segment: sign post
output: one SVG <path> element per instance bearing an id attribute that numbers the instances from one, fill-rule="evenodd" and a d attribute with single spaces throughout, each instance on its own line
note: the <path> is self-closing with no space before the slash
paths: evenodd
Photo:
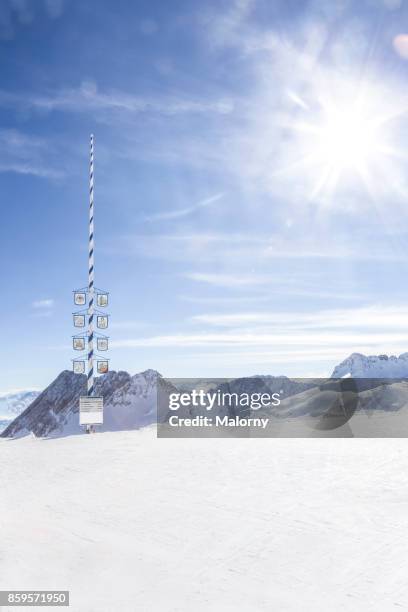
<path id="1" fill-rule="evenodd" d="M 79 424 L 90 428 L 94 425 L 99 424 L 103 424 L 103 397 L 92 396 L 92 397 L 84 396 L 80 398 Z"/>

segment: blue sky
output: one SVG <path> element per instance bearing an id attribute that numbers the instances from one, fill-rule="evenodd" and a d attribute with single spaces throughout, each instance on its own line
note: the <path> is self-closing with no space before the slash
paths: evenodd
<path id="1" fill-rule="evenodd" d="M 408 45 L 404 30 L 408 15 L 408 3 L 395 0 L 369 0 L 358 2 L 231 0 L 227 2 L 143 1 L 4 0 L 0 1 L 0 179 L 2 187 L 2 347 L 0 390 L 44 386 L 70 364 L 72 290 L 87 283 L 88 142 L 91 131 L 95 134 L 95 285 L 111 290 L 111 368 L 136 372 L 152 366 L 166 376 L 235 376 L 260 373 L 306 376 L 329 374 L 336 363 L 354 351 L 398 354 L 408 350 L 407 258 L 408 161 L 405 149 L 408 132 Z M 363 141 L 354 142 L 349 120 L 343 132 L 337 128 L 358 97 L 361 125 L 368 125 Z M 342 156 L 332 154 L 333 137 L 344 145 Z M 340 116 L 334 136 L 326 118 Z"/>

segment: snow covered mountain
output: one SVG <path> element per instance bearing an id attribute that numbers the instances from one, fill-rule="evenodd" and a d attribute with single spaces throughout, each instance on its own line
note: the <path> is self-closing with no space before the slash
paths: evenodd
<path id="1" fill-rule="evenodd" d="M 78 375 L 66 370 L 61 373 L 42 393 L 31 391 L 23 392 L 12 397 L 0 397 L 0 416 L 2 405 L 6 416 L 5 428 L 0 437 L 19 437 L 32 433 L 37 436 L 63 436 L 82 433 L 78 417 L 79 397 L 86 394 L 86 375 Z M 132 430 L 154 423 L 157 419 L 161 422 L 167 420 L 168 410 L 168 394 L 179 390 L 179 385 L 166 380 L 155 370 L 148 370 L 132 376 L 124 371 L 113 371 L 96 379 L 96 395 L 104 396 L 104 423 L 100 430 L 105 431 Z M 302 394 L 321 384 L 322 381 L 299 379 L 293 380 L 283 376 L 253 376 L 231 380 L 216 384 L 217 380 L 199 381 L 198 387 L 204 386 L 228 393 L 240 393 L 281 392 L 285 399 L 299 394 L 299 406 L 295 409 L 291 406 L 290 414 L 305 414 L 305 408 L 301 403 Z M 369 379 L 384 378 L 408 378 L 408 352 L 397 357 L 384 355 L 368 356 L 358 353 L 354 353 L 334 368 L 332 378 L 352 377 Z M 199 409 L 190 410 L 189 414 L 201 413 Z M 184 388 L 188 381 L 181 382 L 180 390 Z M 10 422 L 13 412 L 17 414 L 16 418 Z M 235 412 L 233 407 L 229 411 L 230 415 Z M 164 392 L 158 394 L 158 386 Z"/>
<path id="2" fill-rule="evenodd" d="M 157 421 L 157 384 L 172 392 L 173 387 L 154 370 L 148 370 L 133 376 L 123 371 L 113 371 L 96 379 L 95 386 L 95 393 L 104 397 L 104 424 L 99 428 L 103 431 L 128 430 L 135 429 Z M 64 436 L 83 432 L 79 425 L 78 412 L 80 395 L 86 394 L 86 377 L 66 370 L 61 373 L 34 401 L 31 405 L 10 424 L 0 435 L 4 437 L 18 437 L 32 433 L 38 436 Z"/>
<path id="3" fill-rule="evenodd" d="M 0 420 L 12 420 L 33 402 L 40 393 L 38 390 L 24 390 L 23 391 L 4 393 L 0 395 Z"/>
<path id="4" fill-rule="evenodd" d="M 258 375 L 256 376 L 238 378 L 221 384 L 217 388 L 221 393 L 234 394 L 241 394 L 245 393 L 249 395 L 263 393 L 270 395 L 276 393 L 281 394 L 283 398 L 291 397 L 301 393 L 306 390 L 316 386 L 316 381 L 311 381 L 291 379 L 285 376 L 270 376 Z M 247 408 L 238 407 L 233 403 L 228 409 L 229 416 L 249 416 L 250 410 Z"/>
<path id="5" fill-rule="evenodd" d="M 408 377 L 408 353 L 402 353 L 399 357 L 395 356 L 380 355 L 376 356 L 368 356 L 358 353 L 353 353 L 341 363 L 335 367 L 332 374 L 332 378 L 352 377 L 359 378 L 403 378 Z"/>
<path id="6" fill-rule="evenodd" d="M 156 370 L 148 370 L 133 376 L 123 371 L 109 373 L 96 379 L 94 394 L 104 396 L 104 423 L 100 430 L 105 431 L 132 430 L 160 421 L 166 421 L 169 413 L 168 394 L 174 392 L 194 388 L 218 389 L 223 392 L 236 393 L 282 392 L 285 397 L 301 392 L 311 387 L 315 383 L 294 381 L 284 376 L 255 376 L 231 380 L 217 385 L 217 380 L 180 381 L 181 385 L 165 380 Z M 78 419 L 79 397 L 86 394 L 86 375 L 78 375 L 66 370 L 61 373 L 23 412 L 0 433 L 1 437 L 19 437 L 32 433 L 38 437 L 71 435 L 83 432 Z M 185 409 L 185 416 L 193 416 L 200 413 L 200 409 Z M 220 414 L 226 411 L 220 408 Z M 231 413 L 235 413 L 232 406 Z"/>
<path id="7" fill-rule="evenodd" d="M 33 402 L 40 393 L 38 390 L 24 390 L 23 391 L 11 392 L 0 394 L 0 433 L 21 413 Z"/>

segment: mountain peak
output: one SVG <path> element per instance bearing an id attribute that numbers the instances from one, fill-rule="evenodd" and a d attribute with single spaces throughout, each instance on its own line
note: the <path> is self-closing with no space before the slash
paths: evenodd
<path id="1" fill-rule="evenodd" d="M 157 379 L 158 377 L 162 377 L 162 375 L 157 371 L 153 369 L 150 368 L 140 373 L 135 375 L 136 376 L 143 376 L 148 380 Z"/>
<path id="2" fill-rule="evenodd" d="M 378 355 L 365 355 L 357 352 L 352 354 L 335 367 L 332 374 L 332 378 L 341 378 L 349 376 L 356 378 L 403 378 L 408 377 L 408 353 L 403 353 L 399 356 L 382 354 Z"/>
<path id="3" fill-rule="evenodd" d="M 6 437 L 13 437 L 25 435 L 31 432 L 38 436 L 61 436 L 83 432 L 79 424 L 78 412 L 79 408 L 79 397 L 86 394 L 86 376 L 72 373 L 74 372 L 65 369 L 56 378 L 22 413 L 10 423 L 1 436 Z M 156 421 L 157 411 L 157 394 L 156 390 L 160 375 L 156 370 L 149 369 L 133 376 L 124 371 L 111 371 L 95 379 L 95 394 L 104 397 L 104 423 L 101 430 L 135 429 L 147 425 Z"/>

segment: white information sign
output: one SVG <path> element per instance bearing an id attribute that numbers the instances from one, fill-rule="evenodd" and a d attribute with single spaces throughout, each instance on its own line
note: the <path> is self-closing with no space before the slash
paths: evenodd
<path id="1" fill-rule="evenodd" d="M 103 397 L 87 396 L 81 396 L 80 399 L 79 424 L 82 425 L 103 424 Z"/>

